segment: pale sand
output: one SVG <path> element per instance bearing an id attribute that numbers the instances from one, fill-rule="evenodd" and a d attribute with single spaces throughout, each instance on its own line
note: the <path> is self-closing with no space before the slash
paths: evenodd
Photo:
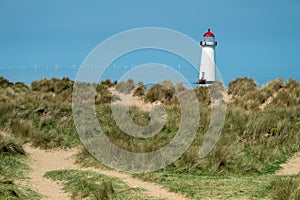
<path id="1" fill-rule="evenodd" d="M 281 164 L 282 169 L 278 170 L 276 173 L 276 175 L 296 175 L 300 173 L 300 152 L 298 152 L 288 159 L 286 163 Z"/>
<path id="2" fill-rule="evenodd" d="M 167 191 L 167 190 L 156 184 L 147 182 L 133 178 L 132 178 L 130 174 L 117 171 L 113 170 L 106 170 L 91 168 L 80 168 L 78 165 L 74 164 L 74 156 L 77 152 L 77 149 L 65 150 L 55 150 L 47 151 L 35 148 L 33 148 L 29 145 L 25 145 L 25 151 L 28 153 L 32 170 L 29 176 L 31 178 L 28 183 L 31 186 L 38 192 L 43 195 L 43 199 L 59 200 L 64 199 L 70 199 L 67 194 L 62 191 L 62 185 L 49 179 L 44 178 L 43 175 L 48 171 L 54 170 L 69 169 L 90 170 L 99 173 L 107 175 L 113 177 L 119 178 L 132 188 L 136 187 L 146 189 L 143 192 L 145 195 L 157 198 L 163 198 L 173 200 L 182 200 L 186 198 L 179 194 Z"/>

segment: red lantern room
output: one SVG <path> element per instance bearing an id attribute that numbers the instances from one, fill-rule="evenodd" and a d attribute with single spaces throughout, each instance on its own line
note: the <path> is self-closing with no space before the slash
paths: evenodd
<path id="1" fill-rule="evenodd" d="M 217 46 L 217 42 L 215 40 L 215 36 L 210 30 L 209 28 L 207 32 L 203 34 L 203 37 L 200 43 L 201 46 Z"/>
<path id="2" fill-rule="evenodd" d="M 215 37 L 215 36 L 210 30 L 210 29 L 207 30 L 209 31 L 204 34 L 203 33 L 203 37 Z"/>

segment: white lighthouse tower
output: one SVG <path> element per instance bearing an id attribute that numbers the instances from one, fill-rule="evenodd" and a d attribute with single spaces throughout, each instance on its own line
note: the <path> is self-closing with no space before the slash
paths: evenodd
<path id="1" fill-rule="evenodd" d="M 216 70 L 215 51 L 215 46 L 217 46 L 217 42 L 215 40 L 215 36 L 208 28 L 208 32 L 205 33 L 200 43 L 202 47 L 201 59 L 200 68 L 199 79 L 197 83 L 200 84 L 209 84 L 215 81 L 216 79 Z"/>

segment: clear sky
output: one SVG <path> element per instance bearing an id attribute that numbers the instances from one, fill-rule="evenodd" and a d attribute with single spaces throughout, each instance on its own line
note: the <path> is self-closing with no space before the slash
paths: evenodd
<path id="1" fill-rule="evenodd" d="M 115 34 L 132 28 L 149 27 L 160 27 L 172 29 L 183 33 L 199 42 L 209 27 L 215 35 L 218 42 L 217 51 L 217 64 L 225 82 L 243 76 L 253 77 L 260 84 L 278 77 L 300 79 L 300 0 L 265 0 L 261 1 L 255 0 L 250 1 L 232 0 L 209 1 L 195 0 L 184 1 L 164 0 L 111 0 L 107 1 L 97 0 L 53 0 L 49 1 L 41 0 L 0 0 L 0 75 L 4 76 L 13 81 L 22 81 L 29 83 L 35 79 L 54 76 L 58 77 L 69 76 L 73 79 L 76 72 L 76 67 L 70 71 L 65 70 L 71 66 L 79 66 L 91 50 L 102 41 Z M 30 69 L 30 67 L 35 66 L 59 66 L 59 70 L 50 72 Z"/>

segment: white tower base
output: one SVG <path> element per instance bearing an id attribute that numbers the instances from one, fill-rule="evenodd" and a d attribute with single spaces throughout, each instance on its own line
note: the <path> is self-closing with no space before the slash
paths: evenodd
<path id="1" fill-rule="evenodd" d="M 204 80 L 208 83 L 209 82 L 214 82 L 216 79 L 216 73 L 215 54 L 215 50 L 214 46 L 204 46 L 202 49 L 201 60 L 200 67 L 199 80 Z"/>

